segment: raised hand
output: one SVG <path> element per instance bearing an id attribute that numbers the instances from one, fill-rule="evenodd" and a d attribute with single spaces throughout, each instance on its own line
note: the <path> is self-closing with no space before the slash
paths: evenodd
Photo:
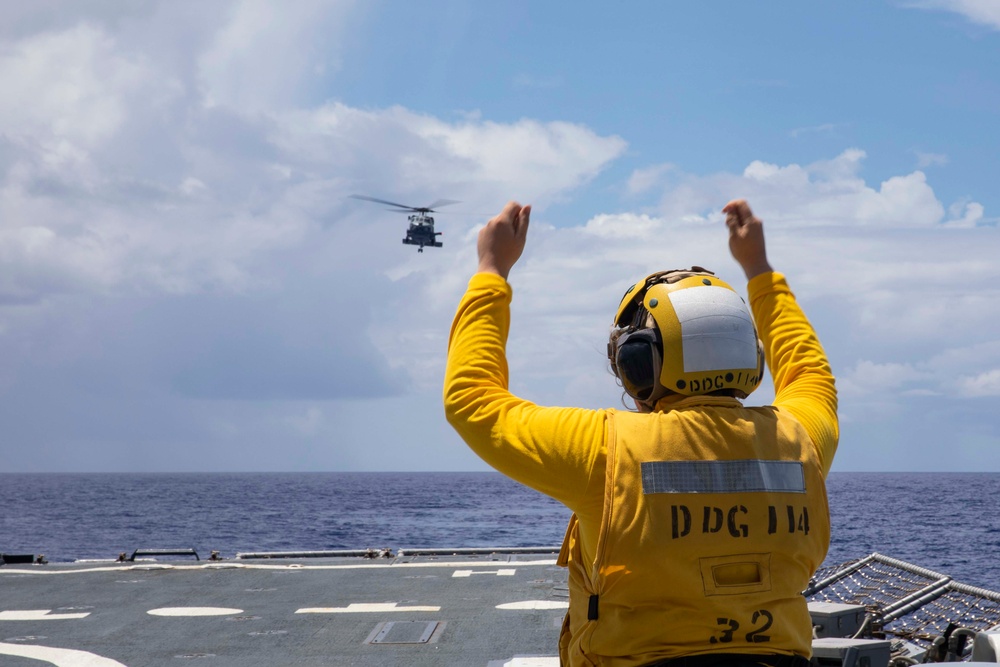
<path id="1" fill-rule="evenodd" d="M 520 257 L 525 245 L 531 209 L 530 205 L 521 206 L 518 202 L 509 201 L 500 214 L 487 222 L 480 232 L 478 238 L 479 271 L 493 273 L 507 279 L 510 270 Z"/>
<path id="2" fill-rule="evenodd" d="M 730 201 L 722 210 L 726 215 L 726 224 L 729 231 L 729 247 L 734 258 L 742 267 L 748 280 L 762 273 L 773 271 L 767 259 L 762 221 L 753 214 L 748 204 L 744 199 Z"/>

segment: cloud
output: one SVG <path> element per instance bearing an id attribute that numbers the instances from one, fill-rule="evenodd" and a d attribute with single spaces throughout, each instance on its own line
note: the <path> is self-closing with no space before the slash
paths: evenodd
<path id="1" fill-rule="evenodd" d="M 264 2 L 134 3 L 118 11 L 97 2 L 20 4 L 0 27 L 0 71 L 7 92 L 0 105 L 0 349 L 0 414 L 6 426 L 0 458 L 23 470 L 56 461 L 70 469 L 230 469 L 254 453 L 271 469 L 401 466 L 428 469 L 476 464 L 443 454 L 452 435 L 441 418 L 439 394 L 451 317 L 475 265 L 477 228 L 512 195 L 536 206 L 529 246 L 510 278 L 515 290 L 510 346 L 511 388 L 540 403 L 608 406 L 622 394 L 608 371 L 604 348 L 612 313 L 627 285 L 654 270 L 702 264 L 743 290 L 741 275 L 729 255 L 720 208 L 731 197 L 746 197 L 765 221 L 771 260 L 787 273 L 843 377 L 845 415 L 861 426 L 875 423 L 858 406 L 877 397 L 912 417 L 906 398 L 933 394 L 944 410 L 956 410 L 954 400 L 995 396 L 1000 277 L 994 255 L 997 230 L 978 201 L 941 202 L 924 171 L 895 174 L 878 184 L 865 181 L 860 147 L 808 164 L 757 161 L 720 173 L 690 174 L 679 165 L 658 164 L 635 170 L 616 190 L 655 196 L 654 209 L 634 212 L 610 201 L 594 209 L 585 224 L 562 225 L 550 204 L 572 195 L 626 155 L 627 141 L 577 123 L 526 118 L 502 123 L 480 114 L 448 119 L 400 106 L 363 109 L 333 98 L 313 99 L 316 74 L 335 82 L 342 53 L 345 34 L 360 8 L 350 3 L 305 2 L 278 15 Z M 346 197 L 355 192 L 418 205 L 443 196 L 461 201 L 435 218 L 446 247 L 419 255 L 401 243 L 406 217 Z M 357 444 L 369 438 L 386 449 L 375 454 Z"/>
<path id="2" fill-rule="evenodd" d="M 233 3 L 223 24 L 212 36 L 207 48 L 199 54 L 197 64 L 198 80 L 207 105 L 217 104 L 250 111 L 274 110 L 298 101 L 306 83 L 318 75 L 327 75 L 338 70 L 340 61 L 335 45 L 340 43 L 355 4 L 349 0 L 305 0 L 281 7 L 265 0 L 241 0 Z"/>
<path id="3" fill-rule="evenodd" d="M 878 363 L 865 360 L 859 362 L 842 376 L 838 383 L 841 393 L 864 395 L 903 391 L 908 385 L 930 378 L 930 374 L 925 371 L 918 370 L 908 363 Z"/>
<path id="4" fill-rule="evenodd" d="M 193 17 L 181 3 L 149 3 L 128 14 L 104 16 L 102 3 L 75 5 L 74 12 L 23 12 L 1 33 L 0 68 L 8 93 L 0 103 L 0 245 L 0 353 L 10 361 L 0 369 L 9 443 L 59 443 L 96 456 L 49 456 L 69 469 L 191 469 L 126 444 L 151 442 L 187 457 L 194 469 L 252 465 L 237 451 L 288 442 L 299 466 L 377 466 L 379 461 L 301 453 L 298 444 L 338 440 L 346 423 L 377 438 L 380 430 L 361 424 L 395 405 L 405 423 L 385 438 L 442 441 L 445 426 L 429 426 L 427 392 L 437 401 L 452 296 L 468 275 L 437 276 L 449 255 L 418 255 L 400 244 L 406 218 L 346 198 L 357 191 L 415 203 L 447 195 L 464 203 L 437 221 L 450 250 L 468 260 L 465 233 L 514 192 L 542 200 L 556 198 L 587 182 L 626 149 L 622 138 L 601 136 L 580 124 L 527 119 L 503 124 L 473 116 L 452 122 L 399 107 L 363 110 L 340 103 L 309 103 L 305 84 L 321 60 L 329 64 L 337 52 L 287 48 L 298 41 L 325 44 L 316 34 L 336 35 L 351 4 L 305 3 L 276 17 L 264 2 L 218 3 Z M 393 458 L 416 467 L 443 467 L 417 453 Z M 0 458 L 24 469 L 38 464 L 9 455 L 5 444 Z M 190 443 L 213 443 L 218 449 L 203 457 Z M 287 470 L 280 455 L 262 466 Z M 404 421 L 422 419 L 419 436 Z M 14 100 L 35 99 L 30 109 Z M 432 298 L 415 301 L 428 288 Z"/>
<path id="5" fill-rule="evenodd" d="M 583 231 L 596 236 L 606 238 L 621 238 L 625 237 L 638 238 L 648 238 L 654 230 L 663 228 L 663 221 L 652 218 L 647 215 L 628 214 L 600 214 L 587 221 Z"/>
<path id="6" fill-rule="evenodd" d="M 578 187 L 595 176 L 603 166 L 623 153 L 626 147 L 625 141 L 616 136 L 601 138 L 585 127 L 567 122 L 542 123 L 526 119 L 510 125 L 488 122 L 453 125 L 425 117 L 422 122 L 414 123 L 417 134 L 435 145 L 439 145 L 457 158 L 467 160 L 474 168 L 468 177 L 489 183 L 499 181 L 516 191 L 524 192 L 534 198 L 553 195 L 561 190 Z"/>
<path id="7" fill-rule="evenodd" d="M 45 33 L 19 41 L 0 57 L 0 72 L 8 92 L 0 103 L 0 116 L 7 138 L 19 145 L 39 151 L 44 162 L 56 168 L 67 164 L 75 168 L 86 164 L 87 151 L 116 131 L 121 125 L 127 112 L 128 94 L 143 85 L 143 80 L 150 72 L 142 63 L 119 55 L 113 38 L 94 27 L 82 24 L 59 33 Z"/>
<path id="8" fill-rule="evenodd" d="M 721 207 L 731 196 L 746 196 L 765 224 L 772 264 L 787 275 L 831 356 L 841 391 L 844 419 L 855 430 L 888 418 L 918 420 L 921 400 L 935 396 L 942 411 L 965 409 L 954 398 L 989 391 L 991 376 L 970 381 L 998 363 L 996 331 L 1000 309 L 999 272 L 990 250 L 997 243 L 996 228 L 953 224 L 957 217 L 977 218 L 977 208 L 951 207 L 949 216 L 923 173 L 901 174 L 872 187 L 858 173 L 865 153 L 851 149 L 834 158 L 807 165 L 753 162 L 740 172 L 694 176 L 677 170 L 663 187 L 658 214 L 596 213 L 583 226 L 559 227 L 549 224 L 543 212 L 535 218 L 525 255 L 510 277 L 515 291 L 509 352 L 512 389 L 539 403 L 608 407 L 621 395 L 603 357 L 610 319 L 624 289 L 650 271 L 700 264 L 714 270 L 741 291 L 744 287 L 727 247 Z M 469 250 L 439 276 L 448 286 L 444 307 L 426 312 L 426 321 L 450 314 L 474 265 L 473 235 L 464 240 Z M 411 301 L 423 304 L 440 301 L 427 290 Z M 756 405 L 771 398 L 764 389 L 750 399 Z M 448 332 L 438 331 L 442 348 Z"/>
<path id="9" fill-rule="evenodd" d="M 950 219 L 944 224 L 957 227 L 974 227 L 984 219 L 984 207 L 977 202 L 957 202 L 949 207 L 949 213 Z"/>
<path id="10" fill-rule="evenodd" d="M 907 3 L 903 6 L 926 9 L 934 9 L 958 13 L 974 23 L 988 27 L 994 30 L 1000 30 L 1000 6 L 992 0 L 922 0 Z"/>
<path id="11" fill-rule="evenodd" d="M 983 342 L 977 342 L 975 338 L 966 336 L 958 337 L 966 344 L 958 345 L 953 344 L 933 355 L 923 364 L 932 373 L 940 391 L 960 398 L 973 399 L 995 395 L 997 377 L 1000 366 L 1000 340 L 992 339 L 988 336 L 979 336 Z"/>
<path id="12" fill-rule="evenodd" d="M 406 220 L 347 203 L 347 195 L 361 186 L 353 178 L 384 181 L 394 171 L 409 190 L 398 193 L 406 200 L 428 192 L 430 184 L 457 194 L 466 202 L 501 201 L 502 193 L 521 191 L 545 199 L 586 182 L 625 147 L 619 138 L 603 138 L 578 125 L 524 121 L 508 125 L 486 122 L 452 124 L 401 109 L 368 112 L 334 104 L 313 111 L 274 115 L 265 123 L 250 123 L 243 128 L 261 147 L 259 152 L 227 158 L 224 149 L 210 158 L 211 163 L 224 159 L 222 170 L 207 169 L 194 141 L 204 131 L 196 125 L 191 136 L 179 133 L 195 154 L 182 181 L 158 183 L 144 196 L 147 208 L 136 218 L 136 203 L 115 198 L 121 183 L 103 181 L 93 186 L 79 208 L 65 211 L 51 197 L 41 196 L 13 169 L 0 196 L 0 205 L 13 214 L 14 225 L 0 233 L 0 253 L 9 269 L 0 285 L 7 301 L 42 301 L 60 293 L 179 295 L 269 294 L 292 288 L 296 282 L 284 258 L 295 255 L 294 270 L 312 278 L 330 277 L 324 266 L 340 266 L 334 280 L 350 280 L 348 271 L 367 273 L 388 269 L 392 260 L 375 250 L 400 235 Z M 237 395 L 267 397 L 267 384 L 280 388 L 283 371 L 293 367 L 279 363 L 263 375 L 247 375 L 241 360 L 278 355 L 278 347 L 263 340 L 246 349 L 234 344 L 243 338 L 238 335 L 203 359 L 194 354 L 187 379 L 176 386 L 183 391 L 222 395 L 238 386 Z M 373 218 L 397 222 L 397 232 L 364 222 Z M 362 334 L 369 321 L 364 308 L 353 324 Z M 240 200 L 246 190 L 266 194 L 259 202 Z M 232 188 L 230 170 L 248 180 L 242 188 Z M 420 351 L 420 339 L 402 341 L 404 349 Z M 69 186 L 79 186 L 69 171 L 62 174 Z M 216 111 L 197 118 L 210 125 Z M 220 367 L 244 370 L 227 377 Z M 386 149 L 373 154 L 371 149 L 382 144 Z"/>
<path id="13" fill-rule="evenodd" d="M 8 222 L 0 233 L 0 252 L 11 269 L 0 282 L 1 298 L 21 300 L 72 290 L 143 289 L 173 293 L 241 289 L 273 279 L 270 261 L 277 254 L 330 229 L 319 221 L 362 216 L 340 204 L 348 193 L 380 183 L 406 183 L 386 194 L 409 199 L 446 189 L 472 206 L 515 192 L 543 199 L 582 185 L 625 149 L 618 137 L 600 137 L 582 126 L 566 123 L 466 121 L 451 123 L 403 109 L 361 110 L 336 103 L 315 108 L 263 113 L 240 105 L 204 105 L 205 98 L 179 84 L 168 95 L 149 90 L 149 73 L 163 66 L 120 56 L 114 36 L 86 26 L 23 41 L 0 64 L 0 72 L 8 72 L 15 95 L 42 99 L 31 115 L 12 102 L 0 108 L 15 150 L 0 183 L 0 210 Z M 158 119 L 164 112 L 184 120 L 163 126 Z M 76 63 L 69 71 L 61 64 L 68 59 Z"/>
<path id="14" fill-rule="evenodd" d="M 944 154 L 930 153 L 915 151 L 918 160 L 916 165 L 921 169 L 932 166 L 943 166 L 948 164 L 949 160 L 948 156 Z"/>
<path id="15" fill-rule="evenodd" d="M 661 199 L 661 213 L 668 218 L 715 213 L 723 202 L 736 195 L 753 201 L 763 210 L 780 212 L 771 220 L 780 220 L 781 225 L 897 228 L 932 227 L 946 223 L 945 207 L 937 198 L 924 173 L 919 171 L 889 177 L 876 187 L 870 185 L 860 176 L 866 152 L 852 147 L 830 160 L 823 160 L 805 165 L 794 164 L 780 165 L 757 160 L 750 163 L 741 174 L 716 174 L 701 176 L 674 175 L 675 184 L 667 187 Z M 970 207 L 964 212 L 953 212 L 950 221 L 970 226 L 978 222 L 976 202 L 963 202 Z"/>
<path id="16" fill-rule="evenodd" d="M 526 119 L 507 124 L 476 120 L 463 120 L 453 123 L 398 107 L 379 110 L 361 110 L 337 102 L 314 109 L 300 110 L 276 117 L 270 140 L 280 160 L 306 188 L 316 188 L 318 197 L 330 201 L 335 193 L 344 196 L 360 189 L 363 193 L 405 203 L 442 196 L 461 200 L 465 207 L 476 210 L 480 203 L 517 193 L 526 198 L 548 197 L 587 182 L 624 151 L 626 143 L 618 137 L 601 137 L 581 125 L 562 122 L 543 123 Z"/>
<path id="17" fill-rule="evenodd" d="M 960 378 L 958 382 L 959 392 L 961 396 L 972 397 L 991 397 L 1000 396 L 1000 368 L 996 368 L 976 375 Z"/>
<path id="18" fill-rule="evenodd" d="M 851 148 L 832 160 L 819 162 L 803 167 L 794 164 L 783 167 L 757 161 L 748 166 L 744 172 L 743 182 L 751 191 L 747 194 L 770 205 L 778 196 L 795 203 L 800 201 L 798 216 L 800 220 L 823 224 L 856 225 L 896 225 L 931 224 L 939 222 L 944 212 L 921 172 L 892 177 L 883 182 L 877 190 L 870 187 L 859 177 L 860 165 L 866 155 L 863 151 Z"/>
<path id="19" fill-rule="evenodd" d="M 911 396 L 915 395 L 964 398 L 977 398 L 997 395 L 1000 390 L 1000 371 L 991 366 L 1000 363 L 1000 340 L 986 343 L 977 343 L 932 352 L 927 357 L 906 362 L 888 362 L 878 363 L 862 359 L 839 376 L 837 385 L 843 399 L 871 401 L 874 396 L 882 404 L 893 401 L 893 396 Z"/>
<path id="20" fill-rule="evenodd" d="M 110 3 L 105 0 L 78 0 L 69 6 L 60 0 L 36 0 L 30 3 L 12 3 L 4 8 L 4 21 L 0 26 L 0 38 L 16 39 L 31 35 L 49 32 L 59 32 L 81 24 L 90 24 L 113 28 L 127 22 L 139 19 L 147 21 L 156 10 L 161 0 L 136 0 L 125 5 Z"/>
<path id="21" fill-rule="evenodd" d="M 648 167 L 634 170 L 626 185 L 628 194 L 640 194 L 662 185 L 665 177 L 676 168 L 673 164 L 660 164 Z"/>

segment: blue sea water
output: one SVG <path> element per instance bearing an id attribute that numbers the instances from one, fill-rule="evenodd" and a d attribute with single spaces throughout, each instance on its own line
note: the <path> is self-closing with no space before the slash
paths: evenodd
<path id="1" fill-rule="evenodd" d="M 203 556 L 215 549 L 228 558 L 239 552 L 418 547 L 546 546 L 560 544 L 569 512 L 562 505 L 495 472 L 479 473 L 290 473 L 170 474 L 0 474 L 0 552 L 45 554 L 51 562 L 111 557 L 140 548 L 193 548 Z M 1000 473 L 832 473 L 828 481 L 833 536 L 827 564 L 836 564 L 878 552 L 948 574 L 962 583 L 1000 590 Z"/>

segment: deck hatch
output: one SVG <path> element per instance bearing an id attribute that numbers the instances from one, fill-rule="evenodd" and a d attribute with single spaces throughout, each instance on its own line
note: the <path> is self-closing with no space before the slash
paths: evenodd
<path id="1" fill-rule="evenodd" d="M 377 625 L 368 643 L 373 644 L 422 644 L 427 643 L 431 640 L 441 623 L 436 621 L 429 622 L 419 621 L 387 621 Z"/>

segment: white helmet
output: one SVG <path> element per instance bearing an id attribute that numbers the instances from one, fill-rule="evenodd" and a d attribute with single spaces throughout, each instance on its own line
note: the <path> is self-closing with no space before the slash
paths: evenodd
<path id="1" fill-rule="evenodd" d="M 764 367 L 764 355 L 751 314 L 745 302 L 731 287 L 708 270 L 696 266 L 689 269 L 653 273 L 627 290 L 616 313 L 608 347 L 609 362 L 626 391 L 633 399 L 651 405 L 670 392 L 686 395 L 703 395 L 727 389 L 742 399 L 759 387 Z"/>

